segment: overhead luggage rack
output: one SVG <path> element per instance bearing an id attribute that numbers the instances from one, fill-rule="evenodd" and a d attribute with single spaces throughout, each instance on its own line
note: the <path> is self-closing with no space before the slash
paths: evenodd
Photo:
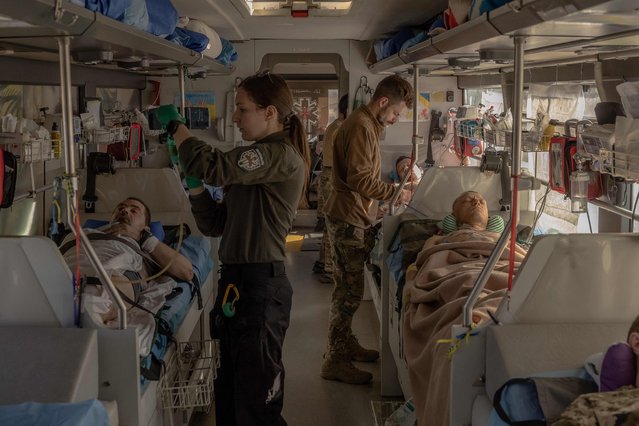
<path id="1" fill-rule="evenodd" d="M 56 36 L 71 36 L 71 53 L 76 63 L 111 68 L 117 68 L 143 74 L 167 72 L 173 74 L 178 66 L 183 65 L 188 67 L 195 66 L 204 70 L 207 75 L 227 75 L 233 72 L 234 67 L 225 65 L 213 59 L 169 41 L 120 22 L 67 1 L 60 1 L 59 17 L 55 16 L 56 0 L 25 0 L 17 2 L 4 2 L 0 14 L 0 18 L 4 16 L 10 19 L 0 19 L 0 48 L 13 51 L 15 56 L 25 56 L 33 60 L 36 51 L 39 59 L 58 61 Z"/>
<path id="2" fill-rule="evenodd" d="M 615 40 L 616 50 L 633 49 L 637 43 L 636 27 L 628 21 L 620 20 L 613 25 L 599 17 L 606 14 L 630 15 L 635 13 L 636 2 L 628 0 L 514 0 L 502 6 L 377 62 L 368 67 L 374 73 L 396 72 L 415 64 L 430 71 L 433 75 L 447 75 L 461 73 L 499 72 L 500 67 L 509 69 L 510 65 L 482 60 L 480 65 L 471 69 L 458 69 L 447 64 L 447 58 L 456 57 L 481 59 L 479 51 L 512 49 L 512 35 L 532 36 L 527 40 L 525 58 L 527 63 L 562 59 L 583 63 L 584 53 L 595 53 L 609 51 L 611 40 Z M 581 47 L 588 47 L 583 52 Z"/>

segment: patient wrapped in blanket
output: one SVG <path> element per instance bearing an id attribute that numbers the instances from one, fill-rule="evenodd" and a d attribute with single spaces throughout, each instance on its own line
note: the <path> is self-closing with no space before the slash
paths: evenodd
<path id="1" fill-rule="evenodd" d="M 402 326 L 404 350 L 408 365 L 413 398 L 419 425 L 448 425 L 449 410 L 450 362 L 448 356 L 449 344 L 437 344 L 438 339 L 451 339 L 451 325 L 462 323 L 463 306 L 473 286 L 501 234 L 486 230 L 488 215 L 486 200 L 477 192 L 465 192 L 453 203 L 453 214 L 457 221 L 457 229 L 446 235 L 430 237 L 426 242 L 415 263 L 408 269 L 403 301 L 405 308 Z M 472 318 L 474 324 L 479 325 L 490 320 L 488 313 L 495 311 L 507 289 L 510 252 L 508 246 L 496 264 L 474 308 Z M 516 246 L 514 257 L 516 270 L 527 253 L 521 247 Z"/>

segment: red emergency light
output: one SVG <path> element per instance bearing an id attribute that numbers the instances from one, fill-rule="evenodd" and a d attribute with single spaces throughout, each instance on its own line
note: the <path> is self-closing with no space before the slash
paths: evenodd
<path id="1" fill-rule="evenodd" d="M 295 0 L 291 4 L 291 16 L 294 18 L 306 18 L 309 16 L 308 5 L 307 1 Z"/>

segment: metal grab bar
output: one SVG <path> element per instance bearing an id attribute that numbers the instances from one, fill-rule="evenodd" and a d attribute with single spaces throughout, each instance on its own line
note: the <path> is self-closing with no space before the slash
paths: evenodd
<path id="1" fill-rule="evenodd" d="M 72 133 L 71 73 L 70 58 L 70 39 L 66 37 L 57 37 L 59 52 L 61 99 L 64 135 L 65 173 L 64 179 L 70 180 L 70 189 L 72 194 L 67 190 L 67 219 L 71 229 L 76 236 L 78 232 L 74 225 L 74 220 L 71 214 L 72 197 L 77 197 L 78 188 L 77 177 L 75 173 L 75 158 Z M 80 227 L 79 232 L 83 247 L 90 262 L 97 272 L 108 293 L 117 306 L 118 326 L 121 330 L 127 328 L 126 308 L 122 300 L 84 231 Z"/>
<path id="2" fill-rule="evenodd" d="M 411 161 L 411 168 L 404 176 L 398 186 L 392 198 L 391 197 L 389 212 L 391 216 L 395 214 L 396 209 L 396 205 L 401 193 L 412 174 L 412 168 L 413 164 Z"/>
<path id="3" fill-rule="evenodd" d="M 524 73 L 524 48 L 525 36 L 514 36 L 514 61 L 515 75 L 513 99 L 513 128 L 512 149 L 513 159 L 512 164 L 511 177 L 519 176 L 521 168 L 521 144 L 522 136 L 521 132 L 522 116 L 522 104 Z M 510 218 L 489 258 L 487 260 L 464 305 L 463 312 L 463 327 L 470 327 L 472 323 L 472 310 L 486 283 L 497 261 L 501 256 L 506 244 L 510 238 L 510 228 L 517 225 L 518 213 L 515 209 L 511 209 L 511 213 Z M 512 189 L 512 199 L 518 196 L 513 184 Z M 513 252 L 509 255 L 514 256 Z"/>
<path id="4" fill-rule="evenodd" d="M 463 327 L 470 327 L 472 323 L 472 310 L 476 301 L 482 292 L 489 277 L 493 270 L 496 263 L 501 257 L 506 246 L 509 241 L 510 234 L 509 230 L 513 219 L 511 213 L 511 218 L 507 223 L 489 258 L 487 260 L 464 305 L 463 312 Z"/>

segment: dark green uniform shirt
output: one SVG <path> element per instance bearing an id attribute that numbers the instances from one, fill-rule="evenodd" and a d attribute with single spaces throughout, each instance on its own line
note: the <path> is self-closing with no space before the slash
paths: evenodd
<path id="1" fill-rule="evenodd" d="M 224 201 L 227 213 L 223 229 L 219 255 L 221 262 L 228 264 L 259 263 L 285 260 L 285 235 L 290 231 L 306 177 L 305 166 L 302 158 L 288 141 L 285 131 L 269 135 L 249 146 L 237 148 L 227 152 L 220 151 L 195 138 L 188 138 L 179 148 L 180 161 L 186 175 L 203 179 L 207 184 L 226 187 Z M 192 209 L 199 227 L 205 235 L 211 226 L 205 223 L 215 221 L 216 206 L 206 190 L 201 196 L 191 197 Z"/>

